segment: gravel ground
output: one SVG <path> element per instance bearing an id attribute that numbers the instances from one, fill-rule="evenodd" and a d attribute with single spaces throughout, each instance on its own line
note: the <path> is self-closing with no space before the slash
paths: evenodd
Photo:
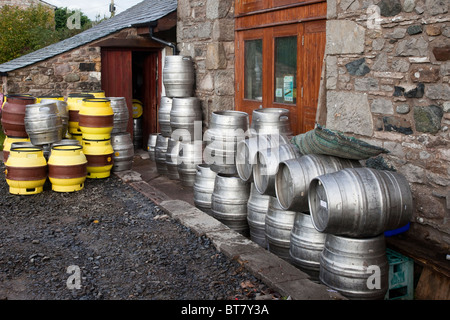
<path id="1" fill-rule="evenodd" d="M 87 179 L 84 190 L 74 193 L 57 193 L 52 191 L 48 181 L 42 194 L 30 196 L 16 196 L 9 193 L 4 174 L 4 164 L 0 162 L 0 299 L 7 300 L 247 300 L 282 299 L 279 295 L 249 273 L 238 263 L 218 252 L 207 238 L 197 236 L 187 228 L 170 218 L 152 202 L 114 175 L 106 179 L 97 180 Z M 78 274 L 72 270 L 79 270 L 80 278 L 76 278 Z M 79 283 L 81 288 L 72 288 Z"/>

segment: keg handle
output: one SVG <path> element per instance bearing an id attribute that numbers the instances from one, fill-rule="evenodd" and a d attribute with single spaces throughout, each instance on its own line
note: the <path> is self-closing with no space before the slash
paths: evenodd
<path id="1" fill-rule="evenodd" d="M 279 119 L 282 121 L 284 120 L 288 121 L 289 119 L 289 117 L 285 115 L 281 115 Z"/>
<path id="2" fill-rule="evenodd" d="M 189 56 L 184 56 L 183 55 L 182 60 L 190 61 L 191 59 L 191 57 Z"/>

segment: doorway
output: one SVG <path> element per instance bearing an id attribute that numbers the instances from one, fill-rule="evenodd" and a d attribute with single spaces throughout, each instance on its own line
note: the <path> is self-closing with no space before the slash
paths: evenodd
<path id="1" fill-rule="evenodd" d="M 154 50 L 130 48 L 102 48 L 102 90 L 104 90 L 107 97 L 125 97 L 130 116 L 127 131 L 134 137 L 133 101 L 136 100 L 140 101 L 142 105 L 142 114 L 139 114 L 142 133 L 142 139 L 137 147 L 147 150 L 147 142 L 149 134 L 158 130 L 157 108 L 160 97 L 160 92 L 158 61 L 161 55 L 160 50 Z"/>

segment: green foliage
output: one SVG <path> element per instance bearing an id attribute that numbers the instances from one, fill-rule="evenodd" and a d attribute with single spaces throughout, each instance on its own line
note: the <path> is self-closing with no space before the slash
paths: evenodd
<path id="1" fill-rule="evenodd" d="M 54 30 L 54 21 L 53 12 L 41 5 L 31 7 L 27 9 L 22 9 L 18 7 L 6 5 L 0 9 L 0 33 L 3 37 L 0 37 L 0 63 L 6 62 L 27 53 L 43 47 L 51 43 L 49 39 L 50 30 Z"/>
<path id="2" fill-rule="evenodd" d="M 75 13 L 65 8 L 59 8 L 54 11 L 47 8 L 41 5 L 31 7 L 24 9 L 14 6 L 6 5 L 0 9 L 0 63 L 6 62 L 65 39 L 73 36 L 91 27 L 92 23 L 87 16 L 81 13 L 81 28 L 77 29 L 69 29 L 67 26 L 67 19 Z"/>

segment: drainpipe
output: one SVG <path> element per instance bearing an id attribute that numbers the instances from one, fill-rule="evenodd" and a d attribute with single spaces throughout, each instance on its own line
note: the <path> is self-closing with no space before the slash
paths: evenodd
<path id="1" fill-rule="evenodd" d="M 150 39 L 170 47 L 173 49 L 173 53 L 174 55 L 178 55 L 179 53 L 178 48 L 177 50 L 176 44 L 157 38 L 154 35 L 154 29 L 157 25 L 157 21 L 154 21 L 149 23 L 149 33 Z"/>

